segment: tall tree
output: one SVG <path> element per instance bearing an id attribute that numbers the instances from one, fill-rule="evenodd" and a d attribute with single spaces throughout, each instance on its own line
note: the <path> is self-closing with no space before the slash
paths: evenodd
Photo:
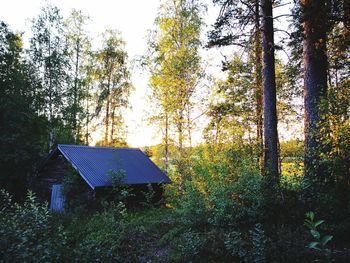
<path id="1" fill-rule="evenodd" d="M 263 23 L 262 41 L 263 55 L 263 72 L 264 94 L 264 131 L 265 149 L 264 164 L 265 162 L 264 171 L 265 175 L 273 182 L 277 182 L 279 175 L 279 170 L 278 165 L 279 161 L 278 156 L 278 144 L 277 121 L 276 96 L 275 64 L 274 29 L 273 25 L 272 2 L 271 0 L 261 0 Z"/>
<path id="2" fill-rule="evenodd" d="M 327 22 L 326 0 L 317 1 L 313 0 L 303 0 L 301 3 L 301 11 L 303 26 L 303 50 L 304 72 L 304 94 L 305 116 L 304 125 L 305 143 L 305 168 L 306 176 L 317 173 L 319 158 L 319 138 L 322 119 L 320 105 L 322 98 L 325 97 L 327 88 L 327 52 L 326 45 L 327 27 L 326 20 Z"/>
<path id="3" fill-rule="evenodd" d="M 83 120 L 84 124 L 83 125 L 84 133 L 83 131 L 84 139 L 84 144 L 89 145 L 91 134 L 91 122 L 95 116 L 94 112 L 93 97 L 93 92 L 95 81 L 95 66 L 96 62 L 95 59 L 95 55 L 93 51 L 89 51 L 87 55 L 87 62 L 83 66 L 83 70 L 84 74 L 82 82 L 83 96 L 84 99 L 83 104 L 84 109 Z"/>
<path id="4" fill-rule="evenodd" d="M 80 141 L 81 133 L 81 122 L 84 116 L 84 96 L 89 95 L 84 92 L 86 90 L 83 85 L 88 83 L 84 79 L 87 72 L 85 71 L 89 52 L 91 45 L 85 29 L 85 27 L 90 17 L 85 16 L 80 10 L 73 9 L 65 24 L 65 32 L 68 43 L 68 52 L 71 66 L 73 64 L 70 74 L 70 84 L 68 85 L 67 96 L 67 100 L 68 104 L 66 110 L 68 125 L 71 127 L 74 137 L 75 144 Z"/>
<path id="5" fill-rule="evenodd" d="M 38 114 L 37 105 L 41 104 L 40 99 L 36 95 L 37 81 L 33 75 L 33 71 L 28 62 L 23 59 L 23 44 L 21 36 L 13 33 L 4 22 L 0 22 L 0 172 L 0 186 L 13 193 L 16 198 L 23 198 L 30 181 L 30 175 L 33 171 L 35 165 L 43 153 L 44 150 L 42 138 L 47 134 L 44 128 L 46 124 L 46 118 Z"/>
<path id="6" fill-rule="evenodd" d="M 42 8 L 41 12 L 37 18 L 33 20 L 32 31 L 32 37 L 30 40 L 30 50 L 29 50 L 31 61 L 36 70 L 35 72 L 40 82 L 41 90 L 37 90 L 43 99 L 42 109 L 49 121 L 49 137 L 48 144 L 50 150 L 56 142 L 56 135 L 60 121 L 62 120 L 62 113 L 64 108 L 65 96 L 64 98 L 67 82 L 68 64 L 67 43 L 63 33 L 64 29 L 63 19 L 58 8 L 50 5 Z"/>
<path id="7" fill-rule="evenodd" d="M 127 54 L 124 48 L 124 43 L 120 36 L 120 32 L 109 29 L 103 33 L 103 45 L 101 49 L 95 53 L 96 59 L 96 81 L 98 82 L 99 90 L 97 106 L 97 115 L 104 108 L 104 129 L 105 127 L 103 144 L 106 145 L 119 143 L 123 143 L 124 137 L 121 129 L 116 129 L 116 127 L 120 128 L 123 124 L 122 119 L 122 110 L 128 106 L 128 100 L 132 86 L 130 80 L 130 74 L 127 65 Z M 119 132 L 119 134 L 115 134 L 115 132 Z"/>
<path id="8" fill-rule="evenodd" d="M 203 23 L 201 16 L 204 7 L 197 1 L 177 0 L 169 0 L 164 3 L 160 10 L 160 14 L 156 20 L 156 24 L 157 28 L 153 35 L 150 45 L 149 68 L 151 72 L 150 85 L 152 89 L 154 98 L 160 104 L 161 108 L 160 119 L 164 119 L 165 137 L 165 159 L 168 160 L 169 144 L 169 135 L 172 127 L 177 135 L 176 143 L 181 156 L 185 143 L 191 141 L 189 130 L 191 126 L 192 99 L 203 73 L 201 67 L 199 53 L 199 48 L 201 44 L 200 37 L 201 28 Z M 168 165 L 166 160 L 166 170 Z"/>

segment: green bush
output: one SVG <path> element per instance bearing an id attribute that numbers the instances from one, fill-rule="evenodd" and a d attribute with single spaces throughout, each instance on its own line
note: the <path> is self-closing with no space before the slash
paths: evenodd
<path id="1" fill-rule="evenodd" d="M 68 172 L 63 178 L 63 189 L 62 194 L 66 197 L 65 208 L 67 210 L 70 212 L 74 212 L 78 214 L 86 213 L 91 205 L 92 198 L 91 197 L 91 190 L 90 188 L 78 173 L 76 170 L 71 167 Z"/>
<path id="2" fill-rule="evenodd" d="M 95 213 L 85 224 L 83 228 L 78 232 L 79 236 L 72 236 L 72 239 L 79 241 L 79 242 L 74 250 L 73 258 L 81 262 L 121 262 L 121 259 L 118 254 L 118 250 L 121 245 L 123 222 L 124 205 L 118 204 L 115 207 L 109 206 L 107 210 Z"/>
<path id="3" fill-rule="evenodd" d="M 240 152 L 232 150 L 219 153 L 212 149 L 201 149 L 192 156 L 191 162 L 186 162 L 186 175 L 181 181 L 182 190 L 181 195 L 172 195 L 180 184 L 176 184 L 180 169 L 175 169 L 176 176 L 171 178 L 176 181 L 174 185 L 168 186 L 168 201 L 171 197 L 171 204 L 174 208 L 175 216 L 179 220 L 175 230 L 170 230 L 168 236 L 173 245 L 172 257 L 175 262 L 190 261 L 200 261 L 204 258 L 210 261 L 227 261 L 234 260 L 245 262 L 264 262 L 266 258 L 266 237 L 262 227 L 264 203 L 262 192 L 262 185 L 263 181 L 253 160 L 238 158 Z M 235 165 L 227 164 L 228 160 L 232 160 Z M 180 161 L 176 165 L 184 165 Z"/>
<path id="4" fill-rule="evenodd" d="M 1 243 L 0 258 L 5 262 L 51 262 L 63 258 L 62 252 L 65 248 L 67 241 L 66 234 L 61 226 L 55 227 L 52 221 L 52 217 L 47 208 L 47 204 L 39 204 L 35 196 L 32 192 L 28 192 L 26 200 L 22 205 L 12 202 L 11 196 L 1 189 L 0 194 L 0 209 L 1 213 L 0 222 L 0 245 Z"/>

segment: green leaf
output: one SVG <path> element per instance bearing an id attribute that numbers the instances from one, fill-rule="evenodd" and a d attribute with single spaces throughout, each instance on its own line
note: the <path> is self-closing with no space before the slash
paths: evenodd
<path id="1" fill-rule="evenodd" d="M 313 237 L 319 239 L 320 237 L 320 233 L 318 231 L 314 230 L 310 230 L 311 233 Z"/>
<path id="2" fill-rule="evenodd" d="M 314 213 L 311 211 L 306 213 L 306 217 L 310 219 L 312 222 L 314 219 Z"/>
<path id="3" fill-rule="evenodd" d="M 333 236 L 329 235 L 327 235 L 323 237 L 321 241 L 322 246 L 325 246 L 331 239 L 332 241 Z"/>
<path id="4" fill-rule="evenodd" d="M 311 242 L 310 244 L 309 242 L 308 248 L 318 250 L 322 250 L 317 246 L 321 243 L 317 242 Z"/>
<path id="5" fill-rule="evenodd" d="M 323 221 L 325 220 L 319 220 L 314 223 L 315 228 L 325 222 Z"/>

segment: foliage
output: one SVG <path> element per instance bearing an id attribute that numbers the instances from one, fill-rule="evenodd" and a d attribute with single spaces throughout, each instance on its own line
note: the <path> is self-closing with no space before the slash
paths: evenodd
<path id="1" fill-rule="evenodd" d="M 302 160 L 303 156 L 303 141 L 297 140 L 288 140 L 290 141 L 286 141 L 280 142 L 280 156 L 282 163 L 283 161 L 298 160 Z"/>
<path id="2" fill-rule="evenodd" d="M 243 262 L 266 262 L 266 237 L 262 225 L 259 223 L 257 223 L 252 230 L 249 231 L 249 233 L 244 233 L 236 231 L 230 232 L 227 236 L 225 243 L 225 247 L 229 250 L 231 255 L 237 258 Z M 246 238 L 243 236 L 246 235 Z"/>
<path id="3" fill-rule="evenodd" d="M 295 162 L 282 162 L 281 165 L 281 171 L 282 171 L 280 180 L 280 184 L 283 188 L 298 191 L 301 189 L 301 183 L 303 179 L 303 163 Z"/>
<path id="4" fill-rule="evenodd" d="M 30 41 L 31 46 L 29 52 L 30 61 L 35 69 L 33 73 L 38 80 L 35 93 L 39 96 L 41 102 L 38 106 L 38 110 L 44 114 L 48 121 L 48 148 L 51 150 L 57 141 L 57 133 L 60 127 L 62 127 L 61 122 L 62 121 L 66 97 L 65 92 L 67 88 L 68 74 L 68 60 L 67 45 L 63 34 L 64 28 L 63 18 L 58 8 L 50 5 L 43 7 L 38 18 L 33 19 L 32 34 Z"/>
<path id="5" fill-rule="evenodd" d="M 234 54 L 232 60 L 224 62 L 223 70 L 225 70 L 228 74 L 226 81 L 220 81 L 217 83 L 218 87 L 214 94 L 214 98 L 212 103 L 210 106 L 208 114 L 210 121 L 205 131 L 205 136 L 208 143 L 213 143 L 220 144 L 233 142 L 238 140 L 243 142 L 245 137 L 248 135 L 249 139 L 254 136 L 253 127 L 255 124 L 255 108 L 254 91 L 251 86 L 251 84 L 254 80 L 254 76 L 250 73 L 253 71 L 253 62 L 250 60 L 246 61 L 238 54 Z"/>
<path id="6" fill-rule="evenodd" d="M 252 27 L 255 23 L 255 17 L 256 13 L 255 9 L 255 5 L 258 4 L 258 1 L 252 1 L 248 2 L 239 0 L 233 2 L 225 0 L 213 0 L 214 4 L 220 6 L 221 10 L 216 20 L 212 30 L 208 34 L 209 43 L 207 44 L 210 46 L 223 46 L 234 45 L 240 47 L 245 47 L 249 44 L 252 44 L 253 39 L 252 35 L 256 34 L 255 29 L 252 29 Z"/>
<path id="7" fill-rule="evenodd" d="M 253 259 L 257 262 L 264 262 L 265 240 L 264 234 L 259 223 L 264 218 L 262 213 L 264 205 L 261 193 L 262 179 L 251 165 L 248 160 L 238 160 L 234 158 L 235 154 L 234 150 L 223 152 L 216 152 L 211 149 L 201 148 L 195 155 L 187 169 L 191 171 L 190 175 L 185 176 L 184 188 L 179 196 L 168 196 L 168 200 L 177 200 L 172 204 L 179 215 L 181 224 L 186 229 L 177 231 L 178 243 L 173 256 L 179 260 L 196 260 L 204 257 L 215 258 L 219 257 L 223 259 L 233 257 L 249 262 Z M 177 179 L 171 176 L 174 186 L 168 186 L 166 190 L 168 195 L 172 195 L 175 191 L 171 188 L 177 188 Z M 230 168 L 223 162 L 236 160 L 236 168 Z"/>
<path id="8" fill-rule="evenodd" d="M 123 257 L 118 253 L 122 244 L 123 236 L 123 224 L 122 215 L 123 207 L 116 206 L 100 213 L 95 213 L 82 229 L 78 232 L 80 239 L 75 250 L 74 249 L 73 257 L 79 261 L 92 261 L 115 262 L 121 262 Z M 78 220 L 75 224 L 79 224 Z"/>
<path id="9" fill-rule="evenodd" d="M 21 36 L 13 33 L 4 22 L 0 22 L 0 124 L 0 186 L 6 189 L 10 192 L 18 199 L 22 199 L 31 181 L 32 177 L 27 175 L 32 173 L 41 156 L 47 149 L 45 146 L 45 139 L 47 135 L 46 128 L 47 122 L 45 118 L 37 113 L 36 108 L 40 100 L 33 91 L 37 83 L 37 79 L 32 74 L 33 69 L 26 60 L 22 57 L 23 45 Z"/>
<path id="10" fill-rule="evenodd" d="M 11 196 L 6 192 L 2 190 L 0 192 L 0 209 L 1 213 L 0 222 L 0 238 L 1 248 L 0 256 L 4 262 L 28 262 L 32 261 L 41 262 L 45 262 L 64 258 L 62 251 L 66 245 L 67 239 L 66 234 L 61 226 L 55 227 L 52 222 L 52 217 L 47 208 L 47 204 L 42 204 L 38 203 L 35 196 L 32 192 L 28 192 L 25 202 L 21 205 L 17 203 L 13 203 Z"/>
<path id="11" fill-rule="evenodd" d="M 348 99 L 340 95 L 345 91 L 340 88 L 336 91 L 330 88 L 327 101 L 324 98 L 319 108 L 322 113 L 322 123 L 319 134 L 319 143 L 315 149 L 318 156 L 318 160 L 313 162 L 313 172 L 303 177 L 302 185 L 304 197 L 307 201 L 307 209 L 313 208 L 316 213 L 329 222 L 334 222 L 334 229 L 340 236 L 344 236 L 349 233 L 347 224 L 345 219 L 350 215 L 350 211 L 348 206 L 350 198 L 349 192 L 350 188 L 348 181 L 350 177 L 350 172 L 349 165 L 350 161 L 349 157 L 350 149 L 350 136 L 349 121 L 347 116 L 350 104 Z"/>
<path id="12" fill-rule="evenodd" d="M 201 66 L 201 59 L 199 53 L 199 49 L 201 45 L 200 35 L 203 24 L 202 15 L 205 7 L 198 1 L 169 0 L 164 2 L 155 21 L 156 29 L 150 32 L 148 53 L 145 57 L 144 62 L 150 73 L 150 77 L 149 82 L 151 90 L 150 100 L 157 105 L 157 110 L 152 109 L 150 120 L 152 122 L 158 124 L 159 129 L 163 131 L 163 136 L 165 167 L 167 173 L 170 153 L 170 145 L 174 144 L 179 150 L 172 154 L 180 157 L 184 157 L 183 150 L 186 144 L 191 146 L 191 131 L 194 125 L 193 121 L 194 101 L 199 89 L 199 84 L 204 75 L 204 72 Z"/>
<path id="13" fill-rule="evenodd" d="M 152 185 L 153 184 L 147 184 L 147 190 L 140 192 L 143 194 L 145 201 L 141 203 L 146 207 L 150 207 L 151 208 L 155 206 L 159 205 L 159 204 L 162 200 L 157 201 L 159 202 L 155 202 L 156 193 Z"/>
<path id="14" fill-rule="evenodd" d="M 86 31 L 86 26 L 89 20 L 89 17 L 85 15 L 79 10 L 72 9 L 70 15 L 65 21 L 64 30 L 64 34 L 68 44 L 67 49 L 70 64 L 72 65 L 71 70 L 68 74 L 69 82 L 66 93 L 67 99 L 67 106 L 64 111 L 64 115 L 67 123 L 74 134 L 74 143 L 80 143 L 83 138 L 83 121 L 88 118 L 88 107 L 85 105 L 88 100 L 90 95 L 89 93 L 88 80 L 91 76 L 88 63 L 91 51 L 91 43 Z"/>
<path id="15" fill-rule="evenodd" d="M 95 115 L 98 115 L 102 109 L 105 111 L 103 120 L 105 128 L 104 141 L 103 145 L 116 145 L 125 141 L 125 133 L 122 112 L 128 105 L 128 100 L 132 87 L 130 80 L 130 74 L 128 69 L 127 60 L 128 58 L 127 53 L 124 49 L 125 44 L 117 30 L 107 29 L 103 34 L 102 48 L 93 54 L 95 63 L 94 68 L 94 76 L 95 80 L 98 84 L 97 102 Z"/>
<path id="16" fill-rule="evenodd" d="M 109 175 L 111 178 L 112 183 L 112 187 L 110 195 L 111 200 L 115 201 L 116 202 L 125 203 L 126 201 L 131 195 L 129 186 L 125 184 L 125 171 L 121 170 L 117 170 L 119 171 L 109 171 Z"/>
<path id="17" fill-rule="evenodd" d="M 166 187 L 167 201 L 171 208 L 153 207 L 147 204 L 145 208 L 129 209 L 122 202 L 124 198 L 105 201 L 96 211 L 77 210 L 55 217 L 55 225 L 63 225 L 64 239 L 56 236 L 54 242 L 59 243 L 64 241 L 69 250 L 60 255 L 58 259 L 67 258 L 72 261 L 135 262 L 181 262 L 185 261 L 200 262 L 204 257 L 207 261 L 236 262 L 308 262 L 312 258 L 302 246 L 307 243 L 307 239 L 299 227 L 298 202 L 293 200 L 293 193 L 298 193 L 298 188 L 282 188 L 286 200 L 283 207 L 266 207 L 263 192 L 263 180 L 260 176 L 256 163 L 248 160 L 236 158 L 245 154 L 237 149 L 218 150 L 214 148 L 198 147 L 186 167 L 189 171 L 185 177 L 181 193 L 176 191 L 177 181 Z M 112 173 L 117 191 L 121 193 L 123 171 Z M 176 163 L 173 172 L 177 173 L 181 163 Z M 266 216 L 271 213 L 275 215 L 273 220 Z M 5 201 L 3 207 L 9 207 Z M 267 214 L 266 209 L 271 210 Z"/>
<path id="18" fill-rule="evenodd" d="M 72 212 L 77 213 L 83 213 L 87 211 L 91 205 L 92 201 L 91 190 L 90 188 L 74 168 L 70 167 L 67 173 L 63 178 L 62 187 L 63 185 L 62 194 L 66 197 L 65 209 Z"/>
<path id="19" fill-rule="evenodd" d="M 309 212 L 307 213 L 306 214 L 305 225 L 309 230 L 313 238 L 313 241 L 308 244 L 308 248 L 318 251 L 324 256 L 329 259 L 331 252 L 327 245 L 333 239 L 333 235 L 327 235 L 321 236 L 318 227 L 324 223 L 324 220 L 319 220 L 315 221 L 315 215 L 313 212 Z"/>

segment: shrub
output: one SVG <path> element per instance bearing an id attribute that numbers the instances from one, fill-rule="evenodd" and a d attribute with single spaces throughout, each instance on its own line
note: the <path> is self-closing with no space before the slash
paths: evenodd
<path id="1" fill-rule="evenodd" d="M 63 187 L 62 194 L 66 197 L 65 208 L 67 211 L 78 213 L 76 214 L 84 213 L 87 211 L 92 200 L 91 195 L 91 190 L 90 188 L 78 173 L 77 171 L 72 168 L 70 168 L 67 175 L 63 177 Z"/>
<path id="2" fill-rule="evenodd" d="M 35 196 L 32 192 L 28 192 L 27 197 L 23 205 L 17 203 L 13 203 L 11 196 L 7 193 L 1 190 L 0 193 L 1 212 L 0 223 L 0 245 L 1 243 L 0 257 L 5 262 L 47 262 L 57 260 L 63 257 L 62 252 L 66 244 L 66 235 L 61 226 L 57 228 L 53 226 L 51 215 L 47 208 L 47 204 L 39 204 Z"/>

